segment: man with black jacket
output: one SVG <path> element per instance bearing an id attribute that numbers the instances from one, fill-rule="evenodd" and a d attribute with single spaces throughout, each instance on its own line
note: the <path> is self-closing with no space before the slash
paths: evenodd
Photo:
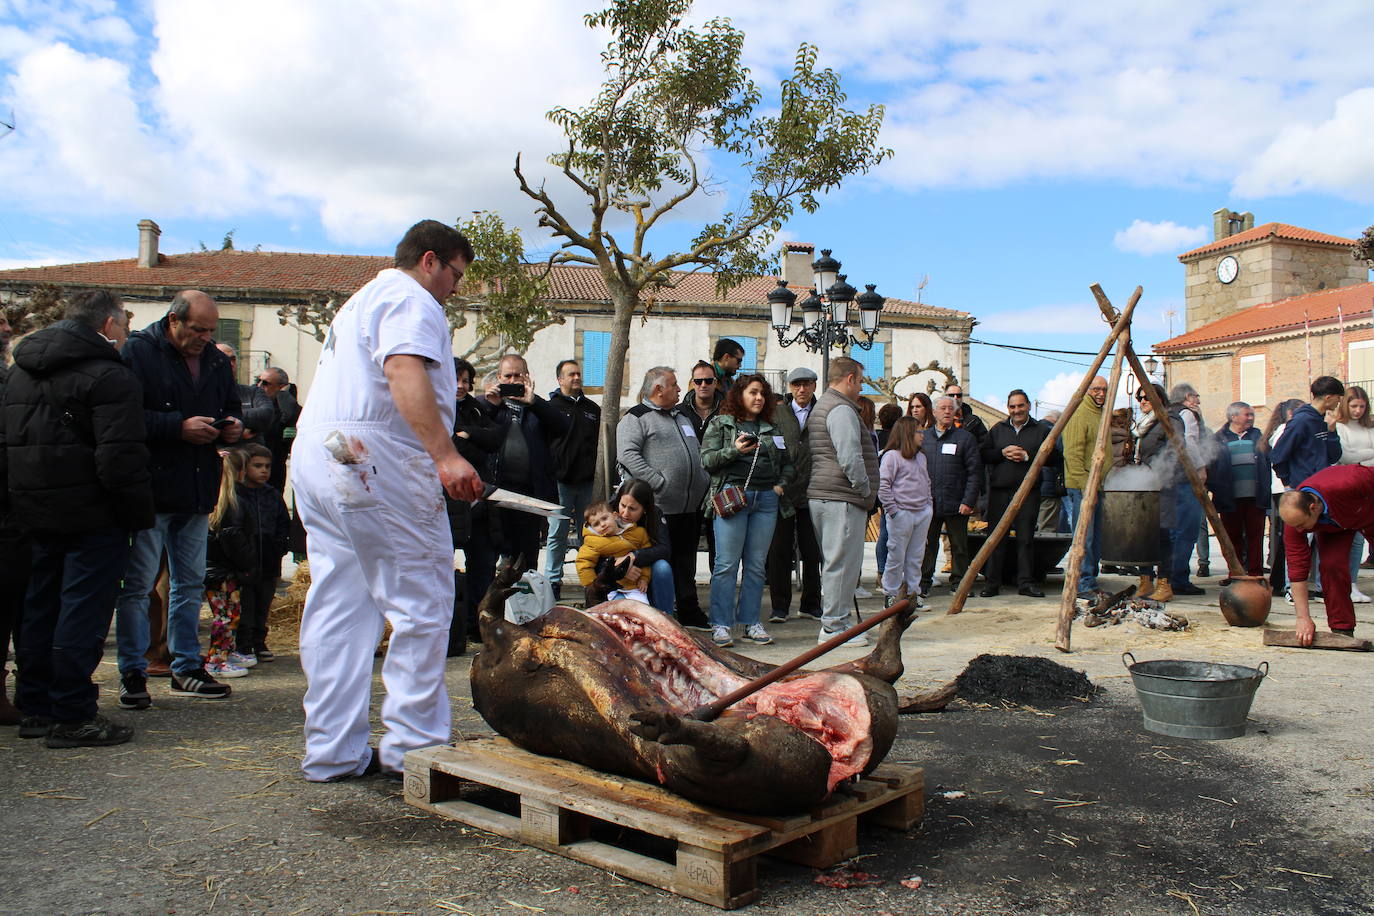
<path id="1" fill-rule="evenodd" d="M 118 349 L 128 336 L 128 320 L 120 299 L 103 290 L 74 294 L 62 320 L 31 335 L 16 348 L 16 365 L 5 387 L 0 423 L 0 514 L 9 514 L 32 536 L 32 573 L 26 600 L 16 699 L 22 714 L 20 737 L 45 737 L 48 748 L 114 745 L 130 740 L 134 729 L 108 721 L 97 712 L 98 690 L 90 678 L 99 663 L 132 533 L 154 525 L 154 507 L 138 379 L 120 360 Z M 141 675 L 127 686 L 143 690 Z"/>
<path id="2" fill-rule="evenodd" d="M 816 404 L 817 373 L 809 368 L 797 367 L 786 376 L 790 393 L 774 410 L 773 422 L 783 433 L 785 445 L 797 470 L 795 481 L 783 496 L 793 503 L 794 515 L 788 518 L 778 518 L 767 559 L 767 578 L 771 608 L 770 623 L 781 623 L 787 620 L 790 610 L 794 561 L 801 559 L 802 589 L 799 606 L 800 613 L 816 619 L 821 616 L 821 553 L 809 507 L 808 491 L 811 473 L 811 455 L 806 433 L 806 423 Z"/>
<path id="3" fill-rule="evenodd" d="M 968 559 L 967 525 L 969 517 L 974 511 L 982 484 L 982 465 L 979 446 L 973 432 L 955 425 L 957 410 L 955 398 L 944 395 L 936 400 L 934 406 L 934 425 L 926 431 L 922 446 L 931 480 L 933 515 L 928 534 L 926 554 L 923 562 L 921 588 L 922 596 L 928 596 L 932 585 L 941 531 L 945 530 L 949 538 L 952 565 L 949 581 L 951 589 L 956 588 L 967 567 Z"/>
<path id="4" fill-rule="evenodd" d="M 1031 417 L 1029 397 L 1022 389 L 1009 392 L 1007 404 L 1009 418 L 992 426 L 982 447 L 981 457 L 989 477 L 988 521 L 991 526 L 998 525 L 1050 430 Z M 1035 583 L 1033 568 L 1034 538 L 1039 507 L 1038 492 L 1031 491 L 1014 518 L 1018 594 L 1039 598 L 1045 594 Z M 981 597 L 993 597 L 999 594 L 1003 578 L 1003 564 L 1009 545 L 1005 540 L 988 560 L 985 585 Z M 1062 462 L 1060 456 L 1052 451 L 1047 466 Z"/>
<path id="5" fill-rule="evenodd" d="M 548 404 L 568 420 L 569 430 L 551 443 L 558 499 L 567 518 L 551 520 L 545 547 L 545 573 L 556 597 L 561 597 L 561 586 L 570 530 L 580 531 L 580 521 L 591 498 L 595 474 L 601 413 L 600 406 L 583 395 L 581 367 L 576 360 L 566 359 L 558 363 L 556 374 L 559 388 L 549 394 Z"/>
<path id="6" fill-rule="evenodd" d="M 532 390 L 526 359 L 509 353 L 498 362 L 497 380 L 485 391 L 491 418 L 503 431 L 502 445 L 494 457 L 495 481 L 500 487 L 548 501 L 557 501 L 558 493 L 551 445 L 571 429 L 568 419 Z M 540 517 L 513 510 L 502 509 L 495 512 L 500 527 L 499 540 L 493 531 L 496 554 L 517 557 L 525 570 L 537 568 L 543 533 Z"/>
<path id="7" fill-rule="evenodd" d="M 146 604 L 158 573 L 164 546 L 168 557 L 171 585 L 168 609 L 168 638 L 172 661 L 171 694 L 216 699 L 228 696 L 231 688 L 212 679 L 204 669 L 198 631 L 204 577 L 209 515 L 219 493 L 221 465 L 217 444 L 238 442 L 243 432 L 241 400 L 226 357 L 211 343 L 219 315 L 215 301 L 203 292 L 185 289 L 175 295 L 165 317 L 130 336 L 121 354 L 142 385 L 144 418 L 157 512 L 154 526 L 134 538 L 116 606 L 120 674 L 128 682 L 130 674 L 145 677 L 149 630 Z M 121 707 L 146 708 L 147 695 L 121 694 Z"/>

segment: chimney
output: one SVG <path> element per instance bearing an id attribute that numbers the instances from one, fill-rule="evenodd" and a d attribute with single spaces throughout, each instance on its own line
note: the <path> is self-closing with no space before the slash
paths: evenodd
<path id="1" fill-rule="evenodd" d="M 811 263 L 814 258 L 814 245 L 807 243 L 789 242 L 784 244 L 781 271 L 781 277 L 791 286 L 810 287 L 814 285 Z"/>
<path id="2" fill-rule="evenodd" d="M 161 232 L 160 227 L 150 219 L 145 219 L 138 222 L 139 235 L 138 258 L 138 268 L 149 268 L 156 267 L 159 262 L 158 239 Z"/>

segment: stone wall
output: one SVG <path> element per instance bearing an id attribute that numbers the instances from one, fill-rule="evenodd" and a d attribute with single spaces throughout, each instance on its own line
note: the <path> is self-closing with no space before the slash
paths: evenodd
<path id="1" fill-rule="evenodd" d="M 1185 264 L 1186 331 L 1190 331 L 1241 309 L 1323 289 L 1348 286 L 1368 281 L 1368 267 L 1351 257 L 1347 248 L 1266 237 L 1242 248 L 1210 253 Z M 1217 264 L 1227 255 L 1236 257 L 1240 268 L 1237 278 L 1230 284 L 1222 284 L 1216 275 Z"/>

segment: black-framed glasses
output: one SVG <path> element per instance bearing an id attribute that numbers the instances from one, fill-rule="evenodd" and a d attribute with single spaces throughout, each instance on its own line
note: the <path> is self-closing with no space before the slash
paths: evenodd
<path id="1" fill-rule="evenodd" d="M 714 384 L 716 380 L 713 378 L 694 378 L 691 382 L 695 385 L 703 385 Z"/>
<path id="2" fill-rule="evenodd" d="M 951 393 L 946 396 L 958 399 L 962 399 L 964 397 L 963 393 Z"/>
<path id="3" fill-rule="evenodd" d="M 456 282 L 461 280 L 463 276 L 463 272 L 458 271 L 450 262 L 440 257 L 436 253 L 436 259 L 451 271 L 452 271 Z"/>

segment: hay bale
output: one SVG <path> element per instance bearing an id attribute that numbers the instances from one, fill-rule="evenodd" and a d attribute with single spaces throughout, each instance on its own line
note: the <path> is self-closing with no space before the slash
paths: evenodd
<path id="1" fill-rule="evenodd" d="M 297 565 L 295 573 L 285 595 L 276 599 L 268 612 L 268 627 L 274 649 L 278 651 L 289 648 L 298 648 L 301 620 L 306 595 L 311 583 L 308 562 L 302 561 Z"/>

